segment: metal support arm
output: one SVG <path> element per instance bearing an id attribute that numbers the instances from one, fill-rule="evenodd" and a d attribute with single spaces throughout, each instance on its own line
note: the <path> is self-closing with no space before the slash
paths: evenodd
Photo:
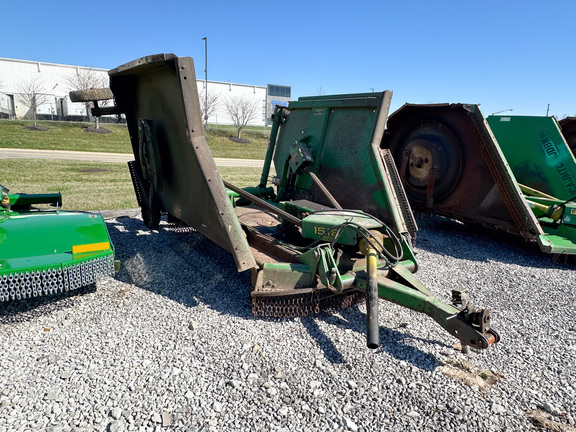
<path id="1" fill-rule="evenodd" d="M 478 315 L 478 310 L 470 307 L 461 310 L 438 299 L 428 290 L 420 291 L 418 287 L 421 284 L 415 277 L 411 276 L 417 283 L 412 284 L 407 272 L 400 270 L 403 282 L 398 282 L 390 278 L 397 279 L 400 275 L 395 272 L 397 266 L 388 272 L 388 277 L 378 277 L 378 293 L 379 297 L 410 309 L 424 313 L 432 318 L 443 328 L 458 339 L 463 346 L 467 345 L 475 348 L 484 349 L 491 344 L 499 341 L 499 334 L 484 323 L 476 322 L 475 317 L 481 316 L 489 323 L 489 316 L 488 311 Z M 355 282 L 356 287 L 365 291 L 368 287 L 368 279 L 365 273 L 358 273 Z M 475 310 L 471 315 L 468 310 Z"/>

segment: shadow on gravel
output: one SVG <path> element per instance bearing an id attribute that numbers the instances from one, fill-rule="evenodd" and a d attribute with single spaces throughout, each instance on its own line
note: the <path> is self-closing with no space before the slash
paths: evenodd
<path id="1" fill-rule="evenodd" d="M 329 337 L 321 330 L 316 321 L 317 319 L 321 319 L 325 321 L 328 321 L 323 315 L 315 317 L 309 316 L 301 318 L 301 322 L 308 332 L 311 337 L 315 339 L 318 345 L 322 350 L 326 359 L 333 364 L 343 364 L 347 363 L 341 352 L 337 348 L 333 340 Z"/>
<path id="2" fill-rule="evenodd" d="M 249 272 L 238 273 L 231 254 L 216 245 L 198 232 L 180 232 L 175 228 L 163 221 L 159 231 L 149 231 L 140 219 L 124 217 L 108 222 L 108 228 L 116 249 L 116 258 L 121 261 L 121 270 L 116 274 L 116 279 L 168 298 L 188 307 L 205 305 L 220 313 L 256 320 L 252 315 L 249 295 L 250 279 Z M 331 325 L 355 332 L 364 337 L 366 322 L 365 314 L 356 306 L 340 310 L 337 314 L 321 314 L 317 316 L 300 318 L 303 325 L 322 349 L 327 360 L 338 365 L 347 362 L 338 348 L 336 342 L 326 335 L 318 325 L 319 319 Z M 381 328 L 381 347 L 377 352 L 384 352 L 424 370 L 434 370 L 438 364 L 436 358 L 411 345 L 410 341 L 420 340 L 398 330 Z M 427 344 L 439 344 L 431 340 L 421 340 Z M 263 326 L 270 319 L 262 318 Z"/>
<path id="3" fill-rule="evenodd" d="M 524 267 L 547 268 L 557 267 L 562 268 L 574 268 L 574 266 L 556 259 L 552 255 L 541 252 L 536 244 L 525 242 L 519 237 L 504 233 L 498 233 L 494 231 L 472 225 L 466 225 L 450 219 L 438 216 L 423 215 L 417 219 L 419 230 L 417 234 L 416 247 L 435 254 L 452 256 L 459 259 L 483 262 L 494 261 L 509 264 L 516 264 Z"/>
<path id="4" fill-rule="evenodd" d="M 5 324 L 23 323 L 52 313 L 55 311 L 73 308 L 75 303 L 74 299 L 79 296 L 95 292 L 97 287 L 93 284 L 70 292 L 65 292 L 36 298 L 12 301 L 5 303 L 0 303 L 0 325 Z"/>
<path id="5" fill-rule="evenodd" d="M 420 341 L 428 345 L 438 345 L 449 350 L 454 349 L 450 346 L 438 341 L 420 338 L 408 335 L 395 329 L 385 327 L 381 329 L 381 345 L 377 352 L 385 352 L 397 359 L 405 361 L 422 370 L 429 371 L 435 370 L 441 364 L 433 354 L 421 350 L 407 343 L 410 341 Z M 437 325 L 431 321 L 428 325 L 432 326 Z"/>
<path id="6" fill-rule="evenodd" d="M 121 269 L 116 275 L 116 279 L 168 298 L 189 307 L 193 307 L 204 304 L 224 314 L 246 317 L 251 317 L 251 305 L 249 301 L 250 272 L 238 273 L 232 255 L 216 245 L 198 232 L 185 232 L 163 221 L 159 231 L 151 231 L 138 219 L 124 217 L 106 222 L 116 250 L 116 258 L 121 261 Z"/>
<path id="7" fill-rule="evenodd" d="M 331 325 L 358 333 L 363 337 L 366 329 L 366 316 L 356 305 L 338 312 L 340 316 L 323 314 L 315 317 L 302 317 L 301 321 L 303 325 L 317 342 L 327 360 L 335 364 L 346 364 L 347 362 L 332 339 L 325 334 L 317 324 L 317 320 L 321 320 Z M 440 364 L 434 355 L 423 351 L 406 342 L 411 341 L 421 341 L 427 344 L 435 344 L 450 349 L 448 345 L 435 341 L 417 338 L 397 330 L 380 326 L 380 340 L 381 346 L 374 352 L 379 353 L 387 353 L 396 359 L 405 361 L 423 370 L 432 371 Z"/>

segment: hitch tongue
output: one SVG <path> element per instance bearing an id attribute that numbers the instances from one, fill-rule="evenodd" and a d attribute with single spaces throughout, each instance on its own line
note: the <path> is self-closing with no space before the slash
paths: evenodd
<path id="1" fill-rule="evenodd" d="M 452 299 L 453 305 L 461 310 L 459 314 L 463 321 L 468 324 L 477 337 L 469 340 L 474 340 L 473 347 L 479 349 L 487 348 L 491 344 L 499 341 L 500 337 L 498 333 L 490 328 L 490 313 L 489 309 L 483 309 L 472 306 L 468 302 L 468 291 L 464 289 L 452 290 Z M 469 345 L 462 343 L 463 350 L 468 349 Z M 454 333 L 457 336 L 462 333 L 462 328 Z"/>
<path id="2" fill-rule="evenodd" d="M 499 342 L 500 336 L 490 325 L 490 313 L 489 309 L 482 309 L 468 305 L 451 319 L 446 321 L 447 326 L 443 326 L 447 330 L 461 341 L 462 346 L 469 345 L 473 348 L 480 349 L 486 349 L 489 345 Z"/>

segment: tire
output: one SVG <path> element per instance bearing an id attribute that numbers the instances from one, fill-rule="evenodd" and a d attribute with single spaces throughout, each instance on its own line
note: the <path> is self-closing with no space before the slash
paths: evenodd
<path id="1" fill-rule="evenodd" d="M 154 230 L 158 230 L 160 222 L 161 216 L 161 208 L 159 199 L 158 195 L 155 191 L 153 186 L 151 185 L 149 190 L 148 199 L 149 206 L 142 206 L 142 216 L 144 223 L 149 229 Z"/>
<path id="2" fill-rule="evenodd" d="M 71 91 L 69 94 L 71 102 L 88 102 L 100 100 L 104 100 L 113 99 L 114 96 L 110 88 L 98 88 L 96 89 L 91 89 Z"/>
<path id="3" fill-rule="evenodd" d="M 407 151 L 410 155 L 407 161 L 405 171 L 399 174 L 405 178 L 405 189 L 408 196 L 411 200 L 421 203 L 425 202 L 430 176 L 434 169 L 436 173 L 436 179 L 433 194 L 434 202 L 438 202 L 447 197 L 458 184 L 460 179 L 463 164 L 461 150 L 461 138 L 446 125 L 438 121 L 423 120 L 408 125 L 404 130 L 400 139 L 394 143 L 393 156 L 399 165 Z"/>

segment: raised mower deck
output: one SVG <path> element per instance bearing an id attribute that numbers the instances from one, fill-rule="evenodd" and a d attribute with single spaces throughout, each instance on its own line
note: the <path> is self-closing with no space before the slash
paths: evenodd
<path id="1" fill-rule="evenodd" d="M 114 250 L 102 215 L 90 213 L 61 211 L 56 207 L 61 205 L 61 194 L 48 194 L 38 195 L 18 194 L 10 195 L 4 192 L 0 216 L 0 302 L 25 299 L 75 290 L 115 274 Z M 56 209 L 38 209 L 33 207 L 42 204 L 53 204 Z"/>
<path id="2" fill-rule="evenodd" d="M 151 228 L 158 228 L 162 211 L 194 228 L 233 254 L 238 271 L 250 270 L 252 277 L 251 295 L 254 315 L 279 316 L 298 316 L 318 312 L 321 305 L 346 306 L 365 296 L 367 304 L 367 345 L 372 349 L 379 345 L 378 296 L 428 315 L 464 344 L 483 349 L 500 339 L 491 327 L 489 311 L 472 307 L 463 296 L 457 296 L 458 307 L 440 301 L 412 275 L 417 267 L 411 243 L 416 228 L 389 151 L 379 150 L 392 92 L 301 99 L 285 108 L 277 107 L 260 185 L 243 190 L 221 180 L 204 135 L 192 58 L 162 54 L 138 59 L 110 71 L 110 83 L 118 111 L 126 115 L 135 160 L 129 164 L 144 222 Z M 279 176 L 272 181 L 277 190 L 267 184 L 272 161 Z"/>
<path id="3" fill-rule="evenodd" d="M 572 201 L 576 198 L 576 162 L 553 117 L 495 116 L 483 117 L 477 104 L 428 104 L 422 105 L 406 104 L 390 116 L 382 147 L 391 150 L 412 207 L 418 211 L 432 213 L 518 235 L 537 244 L 544 253 L 570 255 L 576 254 L 575 206 Z"/>

